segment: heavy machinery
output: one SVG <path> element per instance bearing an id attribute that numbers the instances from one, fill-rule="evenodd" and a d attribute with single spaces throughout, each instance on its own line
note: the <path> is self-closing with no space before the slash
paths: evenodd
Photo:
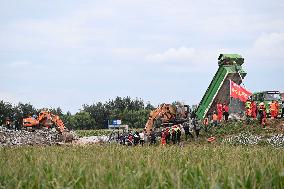
<path id="1" fill-rule="evenodd" d="M 242 68 L 242 64 L 244 63 L 244 59 L 241 55 L 235 54 L 220 54 L 218 61 L 219 68 L 218 69 L 204 95 L 197 109 L 196 113 L 199 119 L 203 119 L 206 116 L 213 113 L 218 102 L 223 103 L 229 104 L 230 100 L 230 89 L 229 85 L 231 80 L 239 85 L 243 82 L 242 81 L 246 75 L 245 71 Z"/>
<path id="2" fill-rule="evenodd" d="M 161 104 L 154 110 L 150 112 L 150 115 L 147 122 L 145 126 L 146 132 L 149 133 L 152 128 L 153 128 L 154 124 L 157 119 L 161 119 L 162 124 L 163 126 L 168 125 L 181 124 L 187 121 L 188 121 L 189 114 L 190 110 L 188 105 L 176 104 L 178 105 L 165 104 Z"/>
<path id="3" fill-rule="evenodd" d="M 23 127 L 27 129 L 42 128 L 50 128 L 55 127 L 57 131 L 58 131 L 62 134 L 67 131 L 65 127 L 63 122 L 58 115 L 55 115 L 51 113 L 48 111 L 41 111 L 38 116 L 37 118 L 32 117 L 24 118 L 23 121 Z"/>
<path id="4" fill-rule="evenodd" d="M 279 111 L 278 109 L 279 114 L 277 115 L 281 116 L 282 112 L 282 96 L 280 92 L 278 91 L 264 91 L 260 92 L 256 92 L 251 95 L 251 100 L 255 101 L 257 105 L 261 102 L 264 102 L 265 104 L 267 116 L 270 117 L 270 103 L 273 101 L 277 101 L 279 105 Z"/>

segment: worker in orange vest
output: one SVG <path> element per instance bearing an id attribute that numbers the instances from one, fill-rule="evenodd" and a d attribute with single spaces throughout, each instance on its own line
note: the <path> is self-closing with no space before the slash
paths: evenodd
<path id="1" fill-rule="evenodd" d="M 218 121 L 221 122 L 222 121 L 223 109 L 223 105 L 222 104 L 218 102 L 217 105 Z"/>
<path id="2" fill-rule="evenodd" d="M 218 124 L 218 116 L 216 112 L 214 111 L 212 118 L 213 122 L 213 126 L 217 126 Z"/>
<path id="3" fill-rule="evenodd" d="M 270 103 L 270 110 L 271 118 L 276 118 L 276 104 L 274 100 Z"/>
<path id="4" fill-rule="evenodd" d="M 208 131 L 209 119 L 208 117 L 205 117 L 204 121 L 203 119 L 203 123 L 205 130 L 206 133 Z"/>

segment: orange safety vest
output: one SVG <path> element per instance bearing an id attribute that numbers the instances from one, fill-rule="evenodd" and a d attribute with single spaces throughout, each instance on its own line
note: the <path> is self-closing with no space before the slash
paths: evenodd
<path id="1" fill-rule="evenodd" d="M 209 119 L 207 118 L 205 118 L 203 122 L 204 125 L 208 125 L 209 123 Z"/>
<path id="2" fill-rule="evenodd" d="M 270 110 L 276 110 L 276 103 L 272 102 L 270 105 Z"/>
<path id="3" fill-rule="evenodd" d="M 217 114 L 213 114 L 213 121 L 217 121 L 218 119 L 218 115 Z"/>

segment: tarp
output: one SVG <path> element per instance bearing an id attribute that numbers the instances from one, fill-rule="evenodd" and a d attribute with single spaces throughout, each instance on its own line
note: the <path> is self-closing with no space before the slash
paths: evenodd
<path id="1" fill-rule="evenodd" d="M 238 99 L 244 102 L 246 102 L 248 98 L 252 93 L 239 85 L 230 80 L 230 97 Z"/>

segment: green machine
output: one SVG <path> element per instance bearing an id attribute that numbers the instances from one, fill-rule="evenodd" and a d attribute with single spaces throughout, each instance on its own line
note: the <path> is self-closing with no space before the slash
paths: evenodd
<path id="1" fill-rule="evenodd" d="M 244 60 L 241 55 L 235 54 L 220 54 L 218 61 L 218 65 L 219 67 L 211 82 L 204 95 L 197 109 L 196 113 L 199 119 L 203 119 L 206 116 L 213 113 L 215 110 L 217 102 L 229 104 L 230 100 L 230 80 L 240 85 L 246 74 L 242 67 Z"/>
<path id="2" fill-rule="evenodd" d="M 273 101 L 277 101 L 279 104 L 279 117 L 282 113 L 282 96 L 280 92 L 278 91 L 264 91 L 260 92 L 256 92 L 251 95 L 251 99 L 256 102 L 257 106 L 260 102 L 264 102 L 265 104 L 267 116 L 270 117 L 270 103 Z"/>

